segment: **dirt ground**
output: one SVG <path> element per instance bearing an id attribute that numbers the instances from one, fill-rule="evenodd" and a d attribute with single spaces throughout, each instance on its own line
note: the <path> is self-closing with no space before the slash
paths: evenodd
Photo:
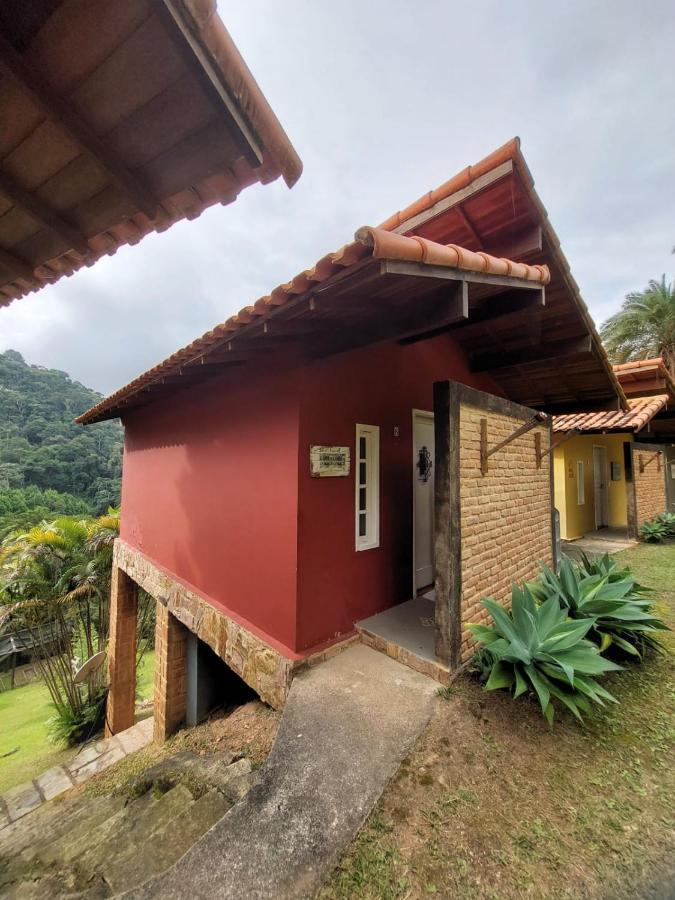
<path id="1" fill-rule="evenodd" d="M 80 790 L 93 795 L 110 794 L 131 777 L 139 774 L 162 760 L 182 751 L 189 750 L 206 757 L 219 751 L 229 750 L 237 755 L 249 758 L 254 769 L 260 767 L 269 753 L 274 742 L 281 714 L 255 699 L 233 709 L 219 710 L 213 713 L 207 721 L 194 728 L 180 731 L 160 746 L 152 745 L 122 760 L 110 769 L 86 783 Z"/>
<path id="2" fill-rule="evenodd" d="M 320 894 L 321 898 L 420 898 L 432 894 L 455 898 L 566 898 L 675 897 L 675 641 L 672 634 L 665 634 L 670 651 L 606 680 L 607 687 L 622 701 L 580 727 L 568 716 L 561 716 L 551 731 L 531 700 L 514 701 L 504 692 L 486 693 L 476 681 L 464 676 L 439 700 L 436 715 Z M 675 546 L 653 548 L 643 546 L 625 556 L 644 582 L 659 589 L 659 612 L 675 626 Z"/>

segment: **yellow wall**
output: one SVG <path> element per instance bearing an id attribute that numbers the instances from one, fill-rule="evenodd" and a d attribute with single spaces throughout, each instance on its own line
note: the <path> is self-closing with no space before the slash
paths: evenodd
<path id="1" fill-rule="evenodd" d="M 595 529 L 593 446 L 606 446 L 608 469 L 608 526 L 615 527 L 627 526 L 627 498 L 624 466 L 623 443 L 632 440 L 632 434 L 602 434 L 581 435 L 571 439 L 554 451 L 554 485 L 555 503 L 560 515 L 561 537 L 567 540 L 575 539 Z M 583 505 L 578 504 L 577 481 L 577 463 L 580 459 L 584 465 L 585 499 Z M 621 478 L 617 481 L 611 480 L 611 462 L 619 463 Z"/>

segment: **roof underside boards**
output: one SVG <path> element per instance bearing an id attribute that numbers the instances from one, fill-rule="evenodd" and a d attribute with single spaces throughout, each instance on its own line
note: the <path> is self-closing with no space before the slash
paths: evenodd
<path id="1" fill-rule="evenodd" d="M 410 238 L 414 250 L 405 259 L 372 260 L 377 247 L 358 239 L 327 256 L 159 364 L 79 418 L 82 423 L 118 416 L 128 407 L 151 401 L 196 378 L 195 367 L 210 362 L 209 373 L 218 373 L 225 357 L 238 364 L 255 364 L 255 350 L 294 346 L 299 353 L 314 354 L 322 336 L 332 336 L 323 352 L 336 352 L 380 340 L 414 340 L 448 330 L 466 352 L 475 371 L 489 372 L 510 399 L 548 412 L 629 408 L 534 189 L 516 139 L 376 229 L 362 229 L 357 235 L 389 230 Z M 421 255 L 419 237 L 441 246 L 456 245 L 475 258 L 478 251 L 547 268 L 546 286 L 526 283 L 477 272 L 463 277 L 468 302 L 467 317 L 450 321 L 457 274 L 443 276 Z M 408 328 L 409 334 L 383 334 L 393 317 L 390 305 Z"/>
<path id="2" fill-rule="evenodd" d="M 7 0 L 0 7 L 0 107 L 3 113 L 0 135 L 0 307 L 127 244 L 137 243 L 147 232 L 164 230 L 179 219 L 197 217 L 209 204 L 232 202 L 242 188 L 257 181 L 268 182 L 282 175 L 290 187 L 301 174 L 302 164 L 215 12 L 215 0 Z"/>
<path id="3" fill-rule="evenodd" d="M 558 432 L 578 431 L 583 432 L 624 432 L 628 431 L 637 432 L 650 425 L 657 414 L 667 409 L 669 399 L 668 395 L 631 398 L 628 402 L 630 407 L 629 411 L 608 411 L 575 413 L 553 416 L 553 431 Z"/>

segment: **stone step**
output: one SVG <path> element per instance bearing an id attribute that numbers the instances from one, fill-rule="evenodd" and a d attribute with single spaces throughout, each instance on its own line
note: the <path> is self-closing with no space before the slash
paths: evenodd
<path id="1" fill-rule="evenodd" d="M 122 857 L 116 852 L 115 858 L 102 872 L 104 878 L 114 895 L 136 887 L 153 877 L 163 872 L 187 852 L 194 843 L 219 820 L 229 809 L 229 801 L 217 790 L 211 790 L 195 801 L 175 819 L 156 831 L 141 845 L 136 844 L 134 851 Z"/>
<path id="2" fill-rule="evenodd" d="M 123 831 L 128 831 L 135 818 L 154 813 L 154 808 L 160 801 L 149 792 L 136 800 L 128 802 L 114 814 L 98 825 L 83 833 L 77 838 L 72 838 L 64 842 L 58 849 L 58 857 L 59 863 L 69 863 L 76 860 L 83 867 L 84 858 L 103 843 L 108 841 Z M 47 862 L 48 856 L 40 856 Z"/>
<path id="3" fill-rule="evenodd" d="M 166 827 L 194 803 L 192 793 L 183 784 L 178 784 L 155 800 L 150 793 L 127 805 L 123 817 L 114 825 L 110 834 L 114 834 L 114 853 L 116 858 L 132 854 L 145 845 L 148 839 L 157 831 Z M 80 871 L 89 874 L 103 870 L 110 862 L 110 849 L 112 845 L 105 832 L 95 836 L 92 846 L 82 852 L 79 857 L 70 856 L 71 860 L 75 861 Z"/>
<path id="4" fill-rule="evenodd" d="M 46 835 L 34 845 L 26 849 L 22 854 L 22 858 L 27 859 L 37 858 L 44 863 L 48 863 L 61 859 L 63 853 L 71 844 L 80 842 L 102 823 L 114 816 L 125 807 L 127 800 L 121 796 L 99 798 L 108 802 L 91 803 L 91 798 L 81 797 L 82 812 L 75 820 L 70 822 L 65 830 L 60 829 L 57 837 L 52 834 Z"/>
<path id="5" fill-rule="evenodd" d="M 107 797 L 87 797 L 85 801 L 80 797 L 69 797 L 65 799 L 57 799 L 43 805 L 39 810 L 9 826 L 0 832 L 0 857 L 8 858 L 24 852 L 28 853 L 27 858 L 32 858 L 35 849 L 52 839 L 56 839 L 82 819 L 100 815 L 99 822 L 112 814 L 119 806 L 117 798 Z"/>

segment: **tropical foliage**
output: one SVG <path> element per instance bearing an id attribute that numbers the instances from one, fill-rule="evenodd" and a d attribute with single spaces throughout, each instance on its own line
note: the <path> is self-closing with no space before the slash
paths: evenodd
<path id="1" fill-rule="evenodd" d="M 593 677 L 620 668 L 617 664 L 602 657 L 598 646 L 585 638 L 594 623 L 591 619 L 571 620 L 554 595 L 538 606 L 528 586 L 521 588 L 513 585 L 510 613 L 493 599 L 484 599 L 483 604 L 494 620 L 491 626 L 469 625 L 474 635 L 486 648 L 493 663 L 485 689 L 510 688 L 515 698 L 531 690 L 537 696 L 543 713 L 549 723 L 554 722 L 554 699 L 563 704 L 578 718 L 590 710 L 591 701 L 603 705 L 605 700 L 615 700 Z"/>
<path id="2" fill-rule="evenodd" d="M 646 649 L 660 650 L 661 646 L 654 636 L 655 632 L 667 629 L 664 623 L 653 614 L 649 591 L 636 582 L 628 569 L 623 569 L 607 554 L 596 560 L 583 554 L 579 566 L 575 566 L 566 556 L 561 559 L 558 573 L 542 564 L 538 582 L 529 584 L 532 593 L 540 603 L 553 596 L 572 619 L 580 619 L 592 622 L 588 637 L 604 652 L 613 649 L 632 656 L 641 656 Z"/>
<path id="3" fill-rule="evenodd" d="M 535 694 L 547 721 L 553 722 L 555 703 L 563 705 L 579 719 L 592 709 L 592 703 L 601 705 L 615 699 L 596 681 L 599 676 L 623 668 L 615 659 L 618 653 L 622 660 L 640 658 L 648 650 L 661 650 L 655 634 L 668 628 L 654 613 L 648 590 L 636 582 L 629 569 L 623 568 L 609 555 L 596 559 L 583 556 L 578 567 L 564 556 L 557 573 L 543 564 L 537 581 L 513 586 L 510 611 L 489 597 L 482 602 L 493 622 L 489 625 L 473 624 L 469 627 L 480 646 L 474 660 L 474 669 L 486 683 L 486 690 L 509 688 L 515 698 L 527 693 Z"/>
<path id="4" fill-rule="evenodd" d="M 645 290 L 628 294 L 619 312 L 608 319 L 601 328 L 601 336 L 612 362 L 618 363 L 661 356 L 675 378 L 675 283 L 667 284 L 664 274 L 660 281 L 651 280 Z"/>
<path id="5" fill-rule="evenodd" d="M 112 546 L 119 529 L 119 511 L 111 508 L 106 515 L 95 518 L 62 517 L 50 522 L 45 521 L 24 531 L 16 531 L 7 536 L 0 547 L 0 626 L 11 627 L 13 631 L 26 630 L 37 653 L 36 663 L 49 691 L 56 712 L 54 730 L 56 735 L 74 743 L 101 727 L 104 711 L 106 669 L 103 665 L 83 684 L 74 683 L 74 672 L 87 659 L 107 647 Z M 145 601 L 140 617 L 140 630 L 146 630 L 147 620 L 152 613 L 152 605 Z M 141 653 L 147 642 L 139 642 Z"/>
<path id="6" fill-rule="evenodd" d="M 119 503 L 121 464 L 122 431 L 119 423 L 107 422 L 84 428 L 73 423 L 75 417 L 100 400 L 99 394 L 74 381 L 64 372 L 28 365 L 17 351 L 10 350 L 0 353 L 0 516 L 12 514 L 11 509 L 3 513 L 3 506 L 21 504 L 17 495 L 5 492 L 32 487 L 76 498 L 86 504 L 86 512 L 100 513 Z M 19 511 L 24 517 L 34 508 L 47 506 L 50 513 L 79 514 L 81 510 L 63 508 L 63 503 L 57 506 L 26 494 L 26 501 L 35 504 Z M 40 522 L 40 513 L 27 516 L 26 525 Z"/>
<path id="7" fill-rule="evenodd" d="M 640 537 L 647 543 L 663 543 L 666 537 L 671 533 L 668 524 L 664 523 L 659 517 L 642 523 L 639 530 Z"/>

